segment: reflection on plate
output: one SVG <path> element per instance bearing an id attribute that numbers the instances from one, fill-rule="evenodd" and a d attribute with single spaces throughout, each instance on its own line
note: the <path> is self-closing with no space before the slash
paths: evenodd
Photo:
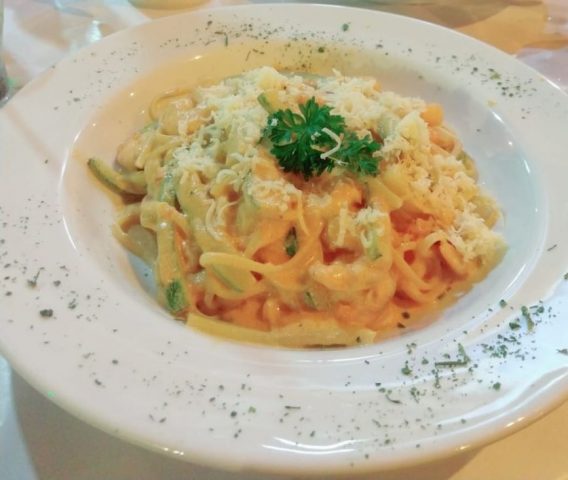
<path id="1" fill-rule="evenodd" d="M 340 7 L 269 5 L 198 12 L 171 17 L 116 34 L 64 61 L 22 90 L 0 113 L 0 139 L 4 169 L 1 192 L 2 323 L 1 351 L 30 383 L 75 415 L 124 439 L 188 460 L 224 468 L 307 473 L 366 471 L 426 461 L 497 438 L 523 425 L 562 400 L 568 364 L 568 330 L 564 328 L 567 262 L 564 179 L 568 173 L 563 157 L 568 145 L 563 129 L 568 110 L 568 99 L 536 73 L 502 53 L 459 34 L 407 18 Z M 505 213 L 504 233 L 510 248 L 499 267 L 430 326 L 375 345 L 342 350 L 298 351 L 234 344 L 200 334 L 169 320 L 143 285 L 152 283 L 146 272 L 115 243 L 108 228 L 115 206 L 85 171 L 85 159 L 93 154 L 110 159 L 121 140 L 144 122 L 149 98 L 169 88 L 214 80 L 265 64 L 291 70 L 376 75 L 385 88 L 439 102 L 480 169 L 480 181 L 496 196 Z"/>

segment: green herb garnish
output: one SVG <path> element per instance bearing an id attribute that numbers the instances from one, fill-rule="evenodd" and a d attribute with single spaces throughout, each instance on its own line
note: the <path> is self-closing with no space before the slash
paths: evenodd
<path id="1" fill-rule="evenodd" d="M 421 394 L 417 387 L 414 387 L 414 386 L 410 389 L 410 393 L 414 400 L 417 402 L 419 401 L 419 398 Z"/>
<path id="2" fill-rule="evenodd" d="M 409 367 L 408 362 L 405 362 L 405 364 L 403 368 L 401 369 L 401 373 L 407 376 L 410 376 L 412 373 L 412 369 Z"/>
<path id="3" fill-rule="evenodd" d="M 529 310 L 526 306 L 522 306 L 521 308 L 521 312 L 526 321 L 528 331 L 532 331 L 534 328 L 535 324 L 533 320 Z"/>
<path id="4" fill-rule="evenodd" d="M 53 316 L 53 312 L 54 313 L 52 309 L 41 309 L 39 313 L 41 317 L 46 318 L 50 318 Z"/>
<path id="5" fill-rule="evenodd" d="M 304 104 L 299 105 L 300 113 L 294 113 L 289 109 L 274 111 L 268 116 L 267 125 L 263 131 L 263 138 L 272 141 L 271 152 L 276 158 L 284 171 L 302 174 L 306 180 L 315 175 L 319 175 L 336 167 L 340 167 L 361 175 L 378 175 L 378 159 L 372 156 L 381 146 L 369 136 L 360 139 L 354 132 L 346 130 L 345 121 L 342 116 L 332 114 L 330 106 L 318 104 L 313 97 Z M 269 112 L 270 106 L 261 95 L 258 101 Z"/>
<path id="6" fill-rule="evenodd" d="M 471 360 L 467 354 L 462 344 L 458 344 L 458 357 L 456 360 L 452 360 L 435 362 L 435 367 L 461 367 L 465 366 L 469 364 Z"/>
<path id="7" fill-rule="evenodd" d="M 391 391 L 389 389 L 385 394 L 385 398 L 390 402 L 394 404 L 402 404 L 402 402 L 400 400 L 396 399 L 394 399 L 391 397 L 390 396 Z"/>
<path id="8" fill-rule="evenodd" d="M 28 280 L 27 281 L 28 286 L 32 288 L 34 288 L 37 286 L 37 282 L 41 272 L 43 269 L 44 268 L 39 268 L 37 272 L 33 278 Z"/>

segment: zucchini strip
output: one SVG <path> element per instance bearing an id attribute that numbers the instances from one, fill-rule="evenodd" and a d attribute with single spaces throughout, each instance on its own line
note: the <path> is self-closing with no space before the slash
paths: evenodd
<path id="1" fill-rule="evenodd" d="M 106 186 L 117 193 L 124 194 L 145 195 L 147 186 L 144 171 L 139 171 L 128 173 L 122 173 L 115 170 L 109 165 L 98 158 L 90 158 L 88 161 L 88 166 L 93 174 Z"/>
<path id="2" fill-rule="evenodd" d="M 204 187 L 191 175 L 183 175 L 177 187 L 177 197 L 180 205 L 189 220 L 194 239 L 202 252 L 221 252 L 245 258 L 236 249 L 226 242 L 214 238 L 208 231 L 205 224 L 205 220 L 209 206 L 205 196 Z M 232 265 L 216 265 L 212 263 L 209 267 L 226 286 L 239 293 L 244 293 L 256 291 L 257 280 L 248 269 L 236 268 Z"/>
<path id="3" fill-rule="evenodd" d="M 163 300 L 169 310 L 174 314 L 179 314 L 189 306 L 188 291 L 188 286 L 183 273 L 180 260 L 180 254 L 177 250 L 176 245 L 176 235 L 175 227 L 171 221 L 164 219 L 158 223 L 158 228 L 156 232 L 158 252 L 155 269 L 158 286 L 160 289 Z"/>

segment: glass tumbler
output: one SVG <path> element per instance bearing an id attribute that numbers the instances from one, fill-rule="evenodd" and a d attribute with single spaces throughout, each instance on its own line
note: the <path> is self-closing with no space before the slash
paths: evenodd
<path id="1" fill-rule="evenodd" d="M 2 39 L 3 27 L 4 7 L 3 0 L 0 0 L 0 105 L 2 105 L 7 98 L 9 88 L 7 74 L 4 63 L 2 57 Z"/>

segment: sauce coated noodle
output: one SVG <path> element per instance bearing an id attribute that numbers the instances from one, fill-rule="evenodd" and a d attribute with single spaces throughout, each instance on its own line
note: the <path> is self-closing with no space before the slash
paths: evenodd
<path id="1" fill-rule="evenodd" d="M 121 173 L 92 158 L 90 168 L 110 186 L 139 199 L 121 211 L 113 231 L 119 240 L 153 267 L 161 301 L 176 318 L 183 319 L 196 328 L 235 339 L 291 346 L 365 344 L 398 328 L 465 290 L 497 264 L 505 248 L 503 238 L 491 229 L 500 215 L 494 201 L 477 186 L 475 167 L 455 134 L 444 124 L 441 106 L 383 91 L 375 79 L 340 76 L 320 77 L 284 75 L 267 66 L 194 91 L 173 91 L 160 96 L 150 107 L 152 122 L 121 145 L 116 158 Z M 307 180 L 299 175 L 282 171 L 262 137 L 268 114 L 258 100 L 260 94 L 276 108 L 295 110 L 310 97 L 333 108 L 333 113 L 344 117 L 347 127 L 361 137 L 369 134 L 384 145 L 375 154 L 380 161 L 379 176 L 359 176 L 338 168 Z"/>

